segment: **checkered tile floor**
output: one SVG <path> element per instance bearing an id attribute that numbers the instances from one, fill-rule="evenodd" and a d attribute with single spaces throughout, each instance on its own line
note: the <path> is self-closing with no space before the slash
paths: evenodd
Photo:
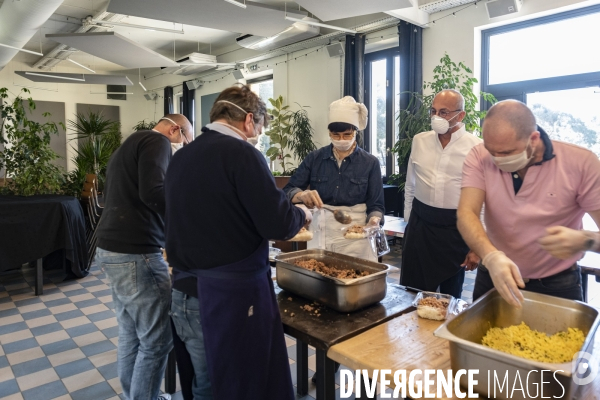
<path id="1" fill-rule="evenodd" d="M 106 276 L 97 268 L 93 267 L 89 276 L 79 280 L 64 281 L 63 272 L 44 271 L 44 295 L 37 297 L 33 294 L 34 277 L 32 268 L 24 268 L 0 273 L 0 400 L 35 400 L 66 399 L 98 400 L 123 398 L 117 374 L 116 358 L 118 329 L 115 315 L 112 310 L 112 297 Z M 295 340 L 286 336 L 292 378 L 296 384 Z M 383 260 L 388 264 L 400 266 L 401 249 L 398 244 Z M 471 301 L 475 273 L 469 273 L 464 284 L 463 299 Z M 309 377 L 315 373 L 316 356 L 313 348 L 309 348 Z M 309 381 L 309 395 L 297 400 L 315 400 L 316 386 Z M 388 277 L 390 283 L 399 283 L 399 269 L 394 269 Z M 599 293 L 600 284 L 591 279 L 589 293 Z M 182 399 L 180 391 L 173 396 L 174 400 Z M 600 296 L 594 300 L 600 304 Z M 339 383 L 339 372 L 336 377 Z"/>

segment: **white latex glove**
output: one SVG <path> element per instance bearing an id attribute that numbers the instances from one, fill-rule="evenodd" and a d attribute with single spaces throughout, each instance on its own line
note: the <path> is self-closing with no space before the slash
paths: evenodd
<path id="1" fill-rule="evenodd" d="M 381 219 L 382 218 L 374 216 L 370 218 L 367 224 L 367 226 L 375 226 L 375 227 L 379 226 Z"/>
<path id="2" fill-rule="evenodd" d="M 296 207 L 300 208 L 305 214 L 305 226 L 309 226 L 312 221 L 312 214 L 311 212 L 305 205 L 301 204 L 296 204 Z"/>
<path id="3" fill-rule="evenodd" d="M 585 232 L 568 228 L 561 226 L 555 226 L 546 229 L 546 235 L 539 239 L 538 242 L 542 247 L 554 257 L 561 259 L 567 259 L 579 252 L 584 251 L 586 247 L 586 243 L 590 238 Z"/>
<path id="4" fill-rule="evenodd" d="M 300 192 L 294 196 L 293 201 L 300 201 L 309 208 L 313 208 L 316 207 L 320 208 L 323 206 L 323 202 L 320 197 L 316 190 L 306 190 L 301 192 Z"/>
<path id="5" fill-rule="evenodd" d="M 506 256 L 504 252 L 500 251 L 494 251 L 487 254 L 483 259 L 483 264 L 488 270 L 495 287 L 504 299 L 510 304 L 516 307 L 520 308 L 524 298 L 518 287 L 522 288 L 526 287 L 519 270 L 516 264 Z"/>

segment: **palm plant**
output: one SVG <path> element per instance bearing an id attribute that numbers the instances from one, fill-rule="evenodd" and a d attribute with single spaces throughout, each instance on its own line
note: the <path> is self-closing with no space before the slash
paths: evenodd
<path id="1" fill-rule="evenodd" d="M 71 129 L 75 131 L 75 137 L 70 140 L 81 139 L 88 139 L 88 143 L 99 144 L 103 142 L 96 139 L 108 133 L 112 129 L 115 122 L 107 119 L 100 113 L 95 113 L 91 111 L 87 115 L 80 113 L 76 113 L 76 120 L 68 120 L 68 124 Z M 100 165 L 97 158 L 97 153 L 101 150 L 97 149 L 90 154 L 93 158 L 93 168 L 89 171 L 99 176 L 100 169 Z"/>
<path id="2" fill-rule="evenodd" d="M 152 130 L 157 124 L 157 122 L 153 121 L 145 122 L 145 118 L 144 120 L 140 121 L 133 127 L 132 128 L 133 132 L 136 132 L 140 130 Z"/>

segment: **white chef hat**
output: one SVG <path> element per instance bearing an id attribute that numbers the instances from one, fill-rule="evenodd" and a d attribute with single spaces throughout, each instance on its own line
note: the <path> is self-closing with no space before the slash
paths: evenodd
<path id="1" fill-rule="evenodd" d="M 350 124 L 358 128 L 358 130 L 362 130 L 366 128 L 368 117 L 368 111 L 364 104 L 356 102 L 354 98 L 350 96 L 346 96 L 341 99 L 333 102 L 329 105 L 329 123 L 342 122 Z"/>

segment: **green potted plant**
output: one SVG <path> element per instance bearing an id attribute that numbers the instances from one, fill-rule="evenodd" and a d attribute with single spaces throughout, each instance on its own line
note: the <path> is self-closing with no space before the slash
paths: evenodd
<path id="1" fill-rule="evenodd" d="M 397 118 L 399 126 L 399 139 L 391 150 L 396 155 L 400 173 L 389 176 L 388 183 L 397 185 L 402 192 L 404 188 L 406 179 L 406 171 L 410 154 L 413 138 L 418 133 L 431 130 L 429 111 L 436 93 L 444 89 L 454 89 L 459 91 L 465 99 L 465 109 L 466 115 L 463 122 L 467 131 L 480 135 L 480 121 L 486 116 L 486 111 L 476 110 L 478 97 L 473 90 L 474 84 L 478 82 L 472 75 L 472 70 L 461 62 L 457 64 L 451 60 L 447 52 L 440 60 L 440 64 L 434 68 L 433 82 L 425 82 L 423 86 L 424 91 L 428 91 L 430 94 L 424 95 L 414 92 L 409 92 L 410 100 L 407 108 L 399 111 Z M 480 92 L 481 97 L 492 105 L 497 101 L 491 93 Z"/>
<path id="2" fill-rule="evenodd" d="M 143 120 L 138 122 L 132 129 L 134 133 L 140 130 L 151 130 L 156 126 L 157 122 L 153 121 L 146 122 L 145 119 Z"/>
<path id="3" fill-rule="evenodd" d="M 316 146 L 312 139 L 314 132 L 306 109 L 299 105 L 300 109 L 294 112 L 289 110 L 289 106 L 283 104 L 283 97 L 281 95 L 276 99 L 268 99 L 273 108 L 268 111 L 271 116 L 271 122 L 268 130 L 265 134 L 269 137 L 271 145 L 266 154 L 273 163 L 278 160 L 281 171 L 272 171 L 279 187 L 283 187 L 287 182 L 296 169 L 291 161 L 295 159 L 299 164 L 312 151 L 316 149 Z"/>
<path id="4" fill-rule="evenodd" d="M 69 175 L 69 181 L 68 190 L 75 195 L 79 194 L 85 180 L 85 175 L 89 173 L 93 173 L 97 175 L 100 188 L 104 185 L 106 171 L 106 167 L 112 153 L 120 146 L 122 138 L 120 130 L 120 123 L 106 119 L 101 113 L 95 113 L 90 111 L 87 115 L 80 113 L 76 114 L 76 119 L 68 121 L 69 126 L 75 131 L 73 140 L 78 139 L 85 139 L 79 143 L 78 148 L 72 147 L 76 154 L 73 160 L 75 168 Z"/>
<path id="5" fill-rule="evenodd" d="M 30 98 L 24 99 L 23 95 L 30 92 L 24 88 L 12 101 L 8 100 L 9 92 L 7 88 L 0 88 L 0 106 L 2 123 L 0 127 L 0 141 L 3 145 L 3 149 L 0 153 L 0 169 L 5 168 L 5 173 L 1 184 L 3 193 L 26 196 L 41 194 L 57 194 L 61 192 L 61 187 L 64 182 L 64 172 L 51 162 L 60 157 L 50 148 L 50 142 L 52 135 L 58 135 L 59 127 L 65 129 L 64 124 L 59 125 L 50 121 L 41 124 L 28 119 L 26 111 L 26 107 L 31 111 L 35 109 L 35 102 Z M 43 113 L 44 117 L 49 118 L 50 113 Z"/>

